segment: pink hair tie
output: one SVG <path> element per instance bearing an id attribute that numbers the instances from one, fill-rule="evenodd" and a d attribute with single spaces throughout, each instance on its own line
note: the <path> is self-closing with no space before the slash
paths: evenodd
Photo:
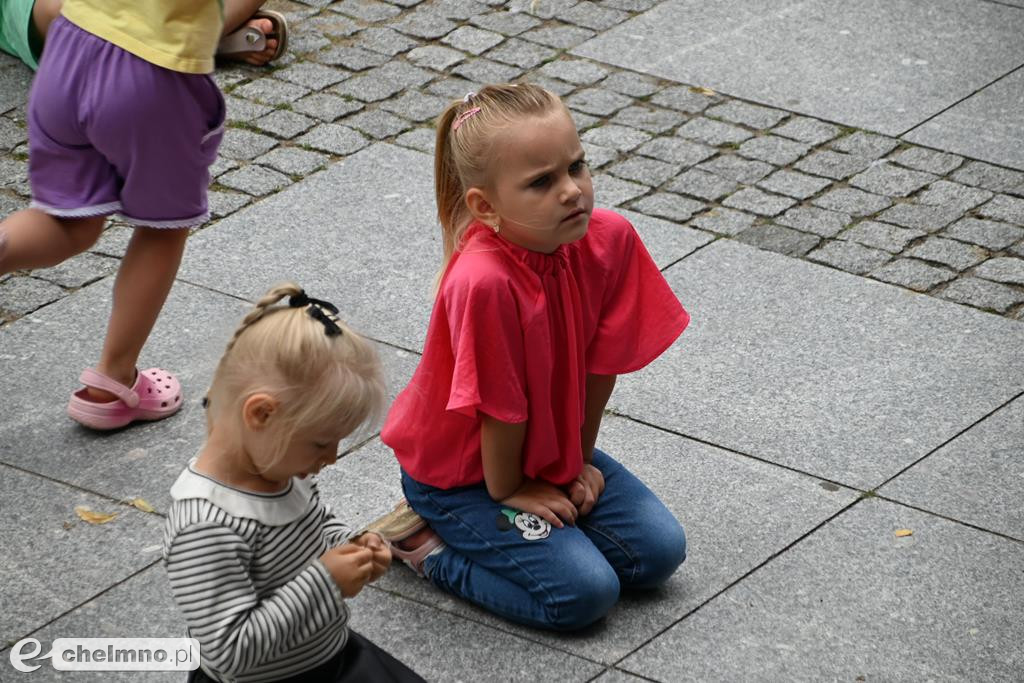
<path id="1" fill-rule="evenodd" d="M 459 115 L 453 122 L 451 129 L 454 131 L 458 129 L 464 122 L 482 110 L 480 107 L 474 107 Z"/>

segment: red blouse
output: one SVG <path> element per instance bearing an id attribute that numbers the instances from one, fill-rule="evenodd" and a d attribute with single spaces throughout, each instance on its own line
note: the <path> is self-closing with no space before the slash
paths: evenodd
<path id="1" fill-rule="evenodd" d="M 397 396 L 382 431 L 382 440 L 394 450 L 404 470 L 418 482 L 444 489 L 483 482 L 479 412 L 508 423 L 528 422 L 523 452 L 523 475 L 561 485 L 571 482 L 582 470 L 581 430 L 584 418 L 586 374 L 615 375 L 638 370 L 659 356 L 682 332 L 690 320 L 627 219 L 609 210 L 594 210 L 586 236 L 549 254 L 530 251 L 507 241 L 482 224 L 471 225 L 443 277 L 429 325 L 423 356 L 409 385 Z"/>

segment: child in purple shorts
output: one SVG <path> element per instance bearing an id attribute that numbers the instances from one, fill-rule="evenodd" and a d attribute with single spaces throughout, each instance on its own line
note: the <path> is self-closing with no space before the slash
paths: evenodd
<path id="1" fill-rule="evenodd" d="M 117 213 L 135 228 L 114 284 L 113 304 L 99 363 L 81 374 L 82 387 L 72 395 L 67 411 L 76 421 L 95 429 L 116 429 L 136 420 L 157 420 L 174 414 L 182 405 L 181 385 L 173 375 L 158 368 L 139 371 L 135 365 L 174 281 L 190 228 L 207 220 L 208 169 L 216 157 L 225 118 L 224 99 L 210 76 L 222 21 L 219 0 L 174 0 L 140 3 L 135 0 L 65 0 L 61 15 L 50 26 L 44 51 L 29 99 L 29 177 L 33 195 L 32 206 L 0 222 L 0 273 L 53 266 L 89 248 L 99 238 L 108 215 Z"/>

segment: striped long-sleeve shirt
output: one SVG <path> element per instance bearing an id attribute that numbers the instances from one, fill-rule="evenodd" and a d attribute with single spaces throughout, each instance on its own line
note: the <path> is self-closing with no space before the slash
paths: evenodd
<path id="1" fill-rule="evenodd" d="M 173 596 L 186 621 L 189 636 L 199 640 L 203 670 L 216 680 L 245 682 L 268 681 L 296 675 L 325 662 L 345 647 L 348 612 L 338 586 L 318 558 L 328 549 L 344 543 L 353 533 L 332 515 L 320 499 L 314 480 L 293 478 L 286 490 L 273 494 L 262 494 L 235 489 L 196 472 L 190 462 L 171 489 L 173 501 L 165 530 L 164 557 Z"/>

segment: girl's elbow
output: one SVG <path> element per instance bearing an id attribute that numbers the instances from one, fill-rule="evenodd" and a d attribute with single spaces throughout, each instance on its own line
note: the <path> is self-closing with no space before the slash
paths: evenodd
<path id="1" fill-rule="evenodd" d="M 513 494 L 515 489 L 505 486 L 489 483 L 491 482 L 486 482 L 486 487 L 489 495 L 494 501 L 499 502 Z"/>
<path id="2" fill-rule="evenodd" d="M 485 483 L 488 493 L 493 500 L 499 502 L 514 494 L 520 486 L 522 482 L 522 477 L 485 477 Z"/>

